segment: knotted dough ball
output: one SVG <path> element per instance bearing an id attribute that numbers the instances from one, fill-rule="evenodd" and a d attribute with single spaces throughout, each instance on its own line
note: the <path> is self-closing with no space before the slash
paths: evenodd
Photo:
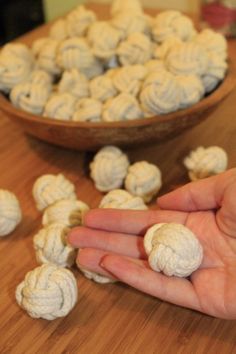
<path id="1" fill-rule="evenodd" d="M 181 39 L 175 35 L 171 35 L 173 36 L 168 37 L 165 41 L 155 47 L 154 52 L 153 54 L 156 59 L 165 60 L 171 49 L 178 46 L 184 42 Z"/>
<path id="2" fill-rule="evenodd" d="M 189 178 L 193 181 L 204 178 L 221 173 L 227 169 L 228 159 L 226 152 L 222 148 L 217 146 L 213 146 L 206 148 L 200 146 L 195 150 L 191 151 L 189 155 L 184 159 L 184 165 L 188 170 Z"/>
<path id="3" fill-rule="evenodd" d="M 21 221 L 22 217 L 22 215 L 20 205 L 18 200 L 16 196 L 11 192 L 7 190 L 1 189 L 0 190 L 0 237 L 6 236 L 7 235 L 11 233 Z"/>
<path id="4" fill-rule="evenodd" d="M 50 174 L 46 174 L 38 178 L 35 182 L 33 186 L 33 196 L 36 203 L 37 210 L 42 210 L 54 203 L 58 201 L 63 199 L 67 199 L 76 200 L 75 186 L 62 174 L 54 175 Z"/>
<path id="5" fill-rule="evenodd" d="M 175 111 L 179 108 L 180 104 L 180 99 L 179 86 L 175 76 L 165 70 L 161 70 L 156 72 L 150 73 L 145 80 L 142 87 L 140 94 L 140 98 L 141 106 L 146 113 L 147 116 L 151 116 L 157 114 L 166 114 Z"/>
<path id="6" fill-rule="evenodd" d="M 111 15 L 113 16 L 119 13 L 124 12 L 130 12 L 133 14 L 141 14 L 143 13 L 142 6 L 139 0 L 128 0 L 130 1 L 124 0 L 114 0 L 111 5 L 110 10 Z"/>
<path id="7" fill-rule="evenodd" d="M 104 105 L 103 108 L 102 119 L 106 122 L 120 121 L 125 120 L 129 120 L 138 119 L 143 117 L 143 113 L 136 98 L 129 94 L 125 93 L 122 93 L 117 96 L 108 100 Z"/>
<path id="8" fill-rule="evenodd" d="M 90 81 L 90 87 L 91 97 L 99 100 L 102 102 L 104 102 L 110 98 L 116 96 L 117 94 L 117 90 L 114 85 L 112 79 L 107 75 L 102 75 L 97 77 L 96 77 Z"/>
<path id="9" fill-rule="evenodd" d="M 103 275 L 97 273 L 84 268 L 78 265 L 78 267 L 83 274 L 87 279 L 92 280 L 97 283 L 102 284 L 114 283 L 116 280 L 110 278 Z"/>
<path id="10" fill-rule="evenodd" d="M 60 42 L 58 40 L 48 37 L 44 37 L 46 38 L 41 38 L 33 42 L 32 48 L 32 52 L 33 52 L 37 61 L 37 64 L 38 68 L 46 71 L 52 75 L 58 76 L 61 72 L 61 67 L 60 69 L 56 62 L 56 58 L 58 47 Z"/>
<path id="11" fill-rule="evenodd" d="M 214 31 L 210 29 L 205 29 L 198 33 L 197 35 L 194 39 L 195 42 L 201 45 L 206 49 L 209 54 L 214 54 L 223 59 L 226 59 L 227 55 L 227 41 L 225 37 L 221 34 Z"/>
<path id="12" fill-rule="evenodd" d="M 142 197 L 145 202 L 149 202 L 159 191 L 162 185 L 161 171 L 156 165 L 149 163 L 145 161 L 141 161 L 135 163 L 129 167 L 127 175 L 125 181 L 125 187 L 132 195 Z"/>
<path id="13" fill-rule="evenodd" d="M 12 88 L 16 85 L 28 79 L 33 68 L 34 63 L 32 54 L 31 54 L 29 49 L 25 45 L 21 44 L 8 44 L 3 47 L 0 53 L 0 90 L 4 92 L 9 93 Z"/>
<path id="14" fill-rule="evenodd" d="M 116 49 L 121 39 L 121 35 L 119 31 L 114 28 L 111 24 L 105 21 L 97 21 L 90 26 L 88 33 L 88 40 L 92 49 L 93 54 L 99 59 L 108 60 L 112 58 L 116 54 Z"/>
<path id="15" fill-rule="evenodd" d="M 34 247 L 36 254 L 36 258 L 39 264 L 52 263 L 57 265 L 61 267 L 71 267 L 75 261 L 76 253 L 75 249 L 68 244 L 67 243 L 67 235 L 69 231 L 68 227 L 61 223 L 53 223 L 41 229 L 34 237 L 33 240 Z"/>
<path id="16" fill-rule="evenodd" d="M 118 148 L 114 146 L 106 146 L 98 151 L 93 160 L 90 164 L 90 175 L 95 184 L 96 188 L 100 191 L 105 192 L 121 187 L 125 178 L 128 169 L 129 163 L 128 157 Z"/>
<path id="17" fill-rule="evenodd" d="M 36 69 L 31 72 L 31 73 L 28 81 L 32 84 L 38 84 L 43 85 L 47 88 L 51 90 L 51 86 L 52 86 L 53 79 L 52 75 L 51 75 L 47 72 L 41 69 Z"/>
<path id="18" fill-rule="evenodd" d="M 124 190 L 120 189 L 115 189 L 106 194 L 102 199 L 99 205 L 99 208 L 106 208 L 121 209 L 144 210 L 148 209 L 143 200 L 141 197 L 137 197 L 132 195 L 128 192 Z"/>
<path id="19" fill-rule="evenodd" d="M 92 11 L 87 9 L 82 5 L 80 5 L 77 7 L 68 14 L 66 18 L 66 27 L 69 38 L 70 37 L 78 36 L 79 37 L 86 35 L 87 31 L 91 24 L 95 22 L 96 20 L 96 14 Z"/>
<path id="20" fill-rule="evenodd" d="M 77 98 L 79 99 L 84 98 L 89 96 L 89 82 L 86 76 L 78 70 L 76 69 L 70 69 L 72 70 L 67 70 L 63 72 L 61 79 L 58 85 L 58 92 L 63 93 L 69 93 L 73 95 Z"/>
<path id="21" fill-rule="evenodd" d="M 134 33 L 129 35 L 127 39 L 121 42 L 117 49 L 117 53 L 119 61 L 123 66 L 128 65 L 140 64 L 144 64 L 146 62 L 151 59 L 152 53 L 152 43 L 150 39 L 144 34 L 140 33 Z"/>
<path id="22" fill-rule="evenodd" d="M 42 224 L 45 226 L 49 225 L 53 223 L 61 223 L 69 227 L 74 227 L 82 224 L 84 214 L 89 210 L 89 206 L 85 203 L 79 200 L 65 199 L 64 200 L 60 200 L 49 206 L 45 210 L 43 214 L 42 220 Z"/>
<path id="23" fill-rule="evenodd" d="M 57 318 L 66 316 L 74 307 L 77 301 L 78 293 L 76 280 L 72 272 L 67 269 L 59 267 L 53 264 L 45 264 L 27 273 L 24 280 L 20 283 L 16 289 L 16 299 L 19 306 L 26 310 L 29 315 L 34 318 L 42 318 L 48 320 L 53 320 Z"/>
<path id="24" fill-rule="evenodd" d="M 202 80 L 205 90 L 206 94 L 214 90 L 220 82 L 221 81 L 222 81 L 225 76 L 228 66 L 227 62 L 221 57 L 216 54 L 212 53 L 210 53 L 208 57 L 209 57 L 208 68 L 207 72 L 202 76 Z"/>
<path id="25" fill-rule="evenodd" d="M 75 111 L 72 118 L 73 121 L 88 122 L 97 122 L 101 121 L 102 111 L 102 104 L 99 100 L 92 98 L 85 98 L 83 99 L 82 99 L 77 102 Z"/>
<path id="26" fill-rule="evenodd" d="M 167 224 L 159 223 L 161 224 L 156 224 L 149 228 L 144 237 L 144 247 L 147 254 L 150 267 L 157 272 L 163 272 L 165 275 L 170 276 L 186 277 L 199 268 L 203 257 L 203 250 L 201 244 L 191 230 L 181 224 L 171 223 Z"/>
<path id="27" fill-rule="evenodd" d="M 64 92 L 66 93 L 56 93 L 51 95 L 48 100 L 46 104 L 44 109 L 43 116 L 46 117 L 55 119 L 60 120 L 71 120 L 74 112 L 75 110 L 77 100 L 75 96 L 69 93 Z"/>
<path id="28" fill-rule="evenodd" d="M 125 11 L 121 11 L 123 12 L 118 13 L 115 17 L 111 19 L 111 25 L 120 32 L 121 38 L 121 40 L 125 40 L 129 35 L 136 33 L 142 33 L 150 37 L 150 32 L 151 32 L 149 19 L 148 16 L 141 13 L 135 13 L 135 14 Z"/>
<path id="29" fill-rule="evenodd" d="M 198 76 L 194 75 L 190 75 L 182 76 L 184 75 L 182 75 L 175 76 L 179 86 L 180 108 L 182 109 L 193 105 L 200 101 L 204 95 L 205 91 L 205 89 L 201 79 Z"/>
<path id="30" fill-rule="evenodd" d="M 92 63 L 94 59 L 91 49 L 88 44 L 85 38 L 72 37 L 63 41 L 62 41 L 58 47 L 56 60 L 57 64 L 62 70 L 77 69 L 81 69 L 89 67 Z"/>
<path id="31" fill-rule="evenodd" d="M 51 38 L 59 41 L 64 40 L 67 38 L 68 38 L 68 34 L 67 30 L 66 19 L 58 19 L 58 20 L 54 22 L 51 26 L 49 30 L 49 37 Z"/>
<path id="32" fill-rule="evenodd" d="M 167 10 L 169 11 L 164 11 L 157 15 L 155 19 L 153 24 L 152 33 L 153 37 L 156 42 L 161 43 L 169 37 L 174 35 L 180 38 L 181 40 L 186 41 L 191 40 L 195 36 L 196 32 L 192 20 L 178 11 L 174 10 Z"/>
<path id="33" fill-rule="evenodd" d="M 15 86 L 11 91 L 10 95 L 10 99 L 14 106 L 28 112 L 38 115 L 42 114 L 47 101 L 50 95 L 51 90 L 51 86 L 47 85 L 30 83 L 31 82 L 24 82 Z"/>
<path id="34" fill-rule="evenodd" d="M 194 42 L 187 42 L 172 48 L 169 52 L 166 58 L 166 66 L 171 73 L 178 75 L 185 75 L 194 74 L 199 76 L 203 76 L 207 72 L 209 61 L 208 54 L 204 47 Z"/>
<path id="35" fill-rule="evenodd" d="M 141 88 L 142 82 L 145 78 L 147 74 L 147 68 L 143 65 L 130 65 L 117 69 L 111 77 L 113 79 L 113 83 L 115 87 L 118 91 L 122 93 L 126 93 L 130 94 L 134 96 L 137 96 Z"/>

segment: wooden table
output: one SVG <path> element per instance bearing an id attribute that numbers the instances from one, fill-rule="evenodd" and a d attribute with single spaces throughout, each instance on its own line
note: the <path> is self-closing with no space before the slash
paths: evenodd
<path id="1" fill-rule="evenodd" d="M 14 292 L 16 287 L 28 271 L 37 266 L 32 243 L 32 237 L 41 226 L 41 214 L 36 210 L 32 195 L 32 186 L 36 178 L 44 174 L 55 174 L 61 172 L 75 184 L 79 198 L 89 204 L 92 208 L 97 206 L 102 196 L 95 188 L 88 175 L 88 163 L 92 157 L 91 153 L 82 153 L 51 146 L 26 135 L 2 114 L 0 120 L 0 187 L 10 190 L 18 196 L 23 210 L 23 219 L 20 225 L 11 235 L 0 240 L 0 276 L 1 282 L 0 319 L 0 353 L 41 353 L 118 354 L 129 354 L 138 353 L 142 354 L 189 353 L 236 353 L 236 321 L 219 320 L 194 311 L 178 307 L 151 297 L 122 284 L 99 285 L 86 279 L 75 269 L 73 271 L 78 281 L 79 291 L 79 300 L 73 311 L 65 318 L 51 321 L 32 319 L 16 305 Z M 227 151 L 229 158 L 229 168 L 236 165 L 236 104 L 236 89 L 217 110 L 205 122 L 171 140 L 157 145 L 126 150 L 132 162 L 144 159 L 159 166 L 162 171 L 164 184 L 161 193 L 165 193 L 176 186 L 188 182 L 187 173 L 181 162 L 188 152 L 200 145 L 206 146 L 219 145 Z M 41 36 L 47 30 L 43 27 L 24 37 L 25 42 Z M 236 61 L 236 41 L 231 41 L 229 45 L 231 58 Z M 104 8 L 98 7 L 98 12 L 102 13 Z"/>

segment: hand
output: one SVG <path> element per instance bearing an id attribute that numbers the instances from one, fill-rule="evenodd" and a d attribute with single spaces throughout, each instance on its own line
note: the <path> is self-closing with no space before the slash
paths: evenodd
<path id="1" fill-rule="evenodd" d="M 101 274 L 112 276 L 133 287 L 158 298 L 178 305 L 194 309 L 216 317 L 228 319 L 236 319 L 236 184 L 236 168 L 216 176 L 190 183 L 178 189 L 159 198 L 157 202 L 160 210 L 134 211 L 99 209 L 89 211 L 86 216 L 84 226 L 73 229 L 69 236 L 69 242 L 74 246 L 80 248 L 77 262 L 84 267 Z M 168 277 L 160 273 L 155 272 L 149 267 L 143 245 L 143 236 L 148 227 L 159 222 L 172 222 L 184 224 L 195 233 L 203 247 L 204 253 L 203 261 L 199 269 L 194 272 L 188 279 L 175 277 Z"/>

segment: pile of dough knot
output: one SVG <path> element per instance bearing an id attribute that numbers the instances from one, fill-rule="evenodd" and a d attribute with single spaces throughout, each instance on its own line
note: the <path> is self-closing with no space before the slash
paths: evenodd
<path id="1" fill-rule="evenodd" d="M 173 10 L 164 11 L 153 17 L 144 13 L 139 0 L 113 0 L 110 9 L 110 17 L 107 21 L 97 19 L 96 13 L 82 5 L 77 6 L 67 16 L 56 21 L 52 24 L 47 35 L 34 41 L 30 48 L 23 44 L 6 44 L 0 52 L 0 90 L 7 94 L 15 107 L 46 118 L 79 122 L 109 122 L 139 119 L 145 119 L 152 116 L 165 114 L 189 107 L 200 101 L 206 95 L 213 91 L 225 77 L 228 68 L 227 57 L 227 43 L 224 36 L 208 28 L 198 32 L 195 28 L 192 20 L 180 12 Z"/>

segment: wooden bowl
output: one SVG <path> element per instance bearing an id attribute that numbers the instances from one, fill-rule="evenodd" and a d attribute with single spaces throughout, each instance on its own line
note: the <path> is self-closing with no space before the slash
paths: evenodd
<path id="1" fill-rule="evenodd" d="M 208 117 L 227 96 L 233 89 L 235 82 L 231 66 L 223 82 L 219 85 L 217 89 L 192 107 L 172 113 L 166 115 L 156 116 L 150 118 L 108 123 L 106 122 L 97 123 L 81 122 L 61 121 L 40 117 L 15 108 L 4 95 L 0 95 L 0 108 L 11 120 L 15 122 L 27 133 L 33 136 L 50 143 L 72 149 L 81 150 L 95 150 L 105 145 L 128 146 L 133 146 L 144 143 L 158 142 L 173 137 L 187 129 L 191 128 Z"/>

